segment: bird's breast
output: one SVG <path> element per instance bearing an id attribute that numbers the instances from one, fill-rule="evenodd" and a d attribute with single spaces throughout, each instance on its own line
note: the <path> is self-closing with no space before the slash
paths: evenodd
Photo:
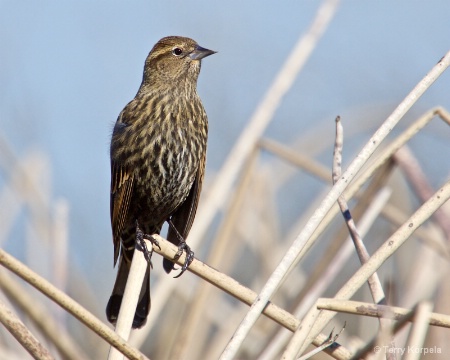
<path id="1" fill-rule="evenodd" d="M 134 179 L 134 193 L 132 202 L 140 205 L 138 211 L 148 213 L 158 210 L 159 213 L 172 213 L 187 197 L 197 174 L 200 164 L 204 159 L 206 151 L 207 129 L 207 118 L 198 96 L 191 99 L 183 97 L 175 98 L 162 96 L 155 101 L 155 97 L 135 99 L 123 112 L 122 118 L 129 121 L 127 126 L 115 126 L 111 148 L 111 158 L 117 162 L 132 170 Z M 139 116 L 133 116 L 139 108 Z"/>
<path id="2" fill-rule="evenodd" d="M 144 199 L 149 208 L 167 208 L 172 211 L 179 206 L 187 197 L 194 181 L 199 167 L 200 160 L 206 150 L 206 139 L 199 139 L 196 133 L 180 127 L 173 127 L 170 129 L 166 129 L 152 136 L 147 136 L 143 141 L 146 145 L 144 146 L 145 150 L 137 153 L 134 163 L 137 196 Z"/>

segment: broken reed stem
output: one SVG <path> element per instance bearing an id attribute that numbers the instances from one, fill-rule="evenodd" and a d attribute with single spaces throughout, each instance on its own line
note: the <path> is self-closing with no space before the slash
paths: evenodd
<path id="1" fill-rule="evenodd" d="M 342 194 L 337 201 L 354 244 L 358 256 L 360 261 L 361 265 L 365 264 L 371 258 L 360 235 L 351 214 L 345 197 Z M 341 174 L 343 142 L 344 141 L 343 128 L 342 124 L 340 120 L 340 116 L 337 116 L 336 121 L 336 135 L 334 151 L 332 172 L 333 184 L 337 182 Z M 368 279 L 369 288 L 375 303 L 380 304 L 386 304 L 386 298 L 378 275 L 375 271 Z M 392 323 L 388 320 L 380 318 L 379 320 L 381 329 L 389 329 Z M 395 355 L 389 351 L 386 356 L 390 360 L 395 360 Z M 391 341 L 390 347 L 395 349 L 395 344 Z"/>
<path id="2" fill-rule="evenodd" d="M 369 260 L 370 256 L 359 234 L 355 223 L 352 217 L 345 197 L 342 194 L 337 201 L 347 226 L 350 235 L 354 243 L 355 248 L 362 265 Z M 336 134 L 335 147 L 333 161 L 333 184 L 335 184 L 341 175 L 343 140 L 343 127 L 339 115 L 336 119 Z M 385 304 L 386 301 L 384 292 L 381 285 L 378 275 L 375 272 L 368 280 L 369 285 L 373 298 L 375 302 Z"/>

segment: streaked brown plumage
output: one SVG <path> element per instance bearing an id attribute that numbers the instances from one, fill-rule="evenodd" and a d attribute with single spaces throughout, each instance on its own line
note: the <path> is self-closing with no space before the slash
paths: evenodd
<path id="1" fill-rule="evenodd" d="M 114 288 L 106 310 L 108 319 L 112 324 L 116 322 L 134 250 L 136 238 L 136 222 L 145 234 L 159 234 L 164 221 L 171 221 L 167 239 L 178 246 L 181 238 L 186 239 L 194 219 L 204 177 L 208 123 L 207 117 L 196 89 L 197 79 L 200 71 L 201 59 L 215 52 L 202 48 L 192 39 L 181 37 L 167 37 L 162 39 L 153 47 L 145 62 L 143 80 L 136 97 L 121 111 L 113 131 L 110 153 L 111 159 L 111 218 L 114 247 L 114 265 L 120 256 L 119 268 Z M 132 328 L 138 328 L 144 325 L 150 308 L 149 276 L 151 267 L 149 263 L 142 288 Z M 164 259 L 164 268 L 168 273 L 174 267 L 171 261 Z"/>

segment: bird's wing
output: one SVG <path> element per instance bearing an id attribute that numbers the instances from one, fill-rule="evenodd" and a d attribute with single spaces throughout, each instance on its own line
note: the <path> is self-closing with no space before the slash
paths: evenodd
<path id="1" fill-rule="evenodd" d="M 206 153 L 200 161 L 195 179 L 186 200 L 180 205 L 171 218 L 173 224 L 175 228 L 169 227 L 168 236 L 168 240 L 177 246 L 179 243 L 179 239 L 176 232 L 177 230 L 184 240 L 185 240 L 192 226 L 196 212 L 200 196 L 204 176 L 206 157 Z"/>
<path id="2" fill-rule="evenodd" d="M 131 173 L 125 168 L 112 161 L 111 164 L 111 190 L 110 209 L 114 248 L 114 265 L 116 264 L 119 254 L 121 233 L 122 233 L 124 224 L 127 217 L 132 194 L 134 179 Z"/>

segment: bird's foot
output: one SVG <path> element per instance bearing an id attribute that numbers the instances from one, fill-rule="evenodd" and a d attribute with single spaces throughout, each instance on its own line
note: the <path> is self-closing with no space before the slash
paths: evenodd
<path id="1" fill-rule="evenodd" d="M 184 251 L 186 252 L 186 258 L 184 263 L 179 274 L 173 278 L 177 278 L 181 276 L 187 269 L 189 265 L 190 265 L 194 258 L 194 253 L 187 244 L 183 237 L 179 232 L 173 223 L 170 217 L 167 221 L 169 225 L 174 231 L 179 241 L 178 250 L 174 257 L 174 260 L 178 260 Z M 174 266 L 173 269 L 175 269 Z"/>
<path id="2" fill-rule="evenodd" d="M 179 274 L 173 278 L 177 278 L 179 277 L 186 271 L 188 267 L 192 262 L 194 258 L 194 253 L 187 244 L 184 240 L 178 245 L 178 250 L 174 257 L 174 260 L 178 260 L 183 253 L 183 251 L 186 252 L 186 257 L 183 265 Z"/>
<path id="3" fill-rule="evenodd" d="M 151 259 L 153 252 L 153 248 L 149 250 L 145 241 L 145 240 L 149 240 L 152 244 L 152 245 L 156 246 L 160 249 L 161 249 L 158 241 L 151 235 L 143 233 L 139 226 L 138 221 L 136 221 L 136 241 L 139 246 L 140 246 L 145 258 L 152 268 L 153 268 L 152 264 Z"/>

